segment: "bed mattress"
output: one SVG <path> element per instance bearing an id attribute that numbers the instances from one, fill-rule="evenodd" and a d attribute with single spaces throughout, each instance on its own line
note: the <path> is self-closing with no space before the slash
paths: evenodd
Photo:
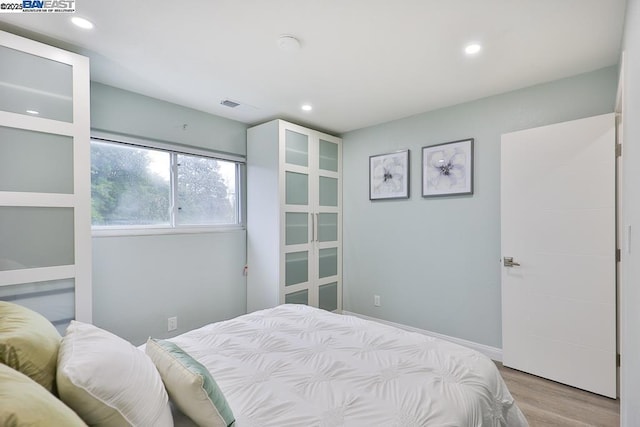
<path id="1" fill-rule="evenodd" d="M 207 367 L 223 392 L 236 417 L 236 427 L 300 426 L 399 426 L 477 427 L 504 426 L 515 427 L 528 425 L 514 401 L 493 362 L 480 353 L 453 343 L 350 316 L 336 314 L 302 305 L 285 305 L 255 312 L 227 321 L 211 324 L 170 339 Z"/>

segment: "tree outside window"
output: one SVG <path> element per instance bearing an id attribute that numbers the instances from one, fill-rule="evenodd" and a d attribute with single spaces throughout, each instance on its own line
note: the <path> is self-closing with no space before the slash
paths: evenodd
<path id="1" fill-rule="evenodd" d="M 91 158 L 92 224 L 96 226 L 117 227 L 163 227 L 195 225 L 234 225 L 239 223 L 237 199 L 237 163 L 203 156 L 181 154 L 173 152 L 110 142 L 91 141 Z M 174 195 L 172 182 L 176 182 Z M 177 166 L 174 170 L 171 166 L 172 162 Z"/>

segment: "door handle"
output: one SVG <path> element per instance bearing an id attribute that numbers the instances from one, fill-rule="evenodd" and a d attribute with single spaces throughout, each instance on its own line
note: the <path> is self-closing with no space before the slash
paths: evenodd
<path id="1" fill-rule="evenodd" d="M 309 214 L 311 218 L 311 231 L 312 235 L 311 238 L 311 242 L 314 242 L 315 240 L 315 221 L 313 213 L 309 213 Z"/>
<path id="2" fill-rule="evenodd" d="M 509 267 L 520 266 L 520 264 L 516 262 L 514 262 L 513 257 L 504 257 L 503 259 L 503 263 L 504 267 Z"/>

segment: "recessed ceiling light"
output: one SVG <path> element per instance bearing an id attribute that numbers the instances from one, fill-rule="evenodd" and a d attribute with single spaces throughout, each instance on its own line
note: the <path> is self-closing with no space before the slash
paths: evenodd
<path id="1" fill-rule="evenodd" d="M 29 109 L 30 110 L 26 110 L 26 113 L 34 115 L 39 115 L 39 112 L 38 111 Z"/>
<path id="2" fill-rule="evenodd" d="M 71 22 L 75 25 L 81 28 L 86 29 L 92 29 L 94 26 L 94 24 L 88 20 L 80 17 L 75 16 L 71 18 Z"/>
<path id="3" fill-rule="evenodd" d="M 301 107 L 303 111 L 311 111 L 313 107 L 312 106 L 308 104 L 303 104 L 305 105 L 301 105 L 303 106 Z"/>
<path id="4" fill-rule="evenodd" d="M 482 48 L 483 47 L 479 44 L 477 43 L 473 43 L 471 44 L 470 44 L 465 47 L 465 53 L 468 55 L 474 55 L 480 52 Z"/>

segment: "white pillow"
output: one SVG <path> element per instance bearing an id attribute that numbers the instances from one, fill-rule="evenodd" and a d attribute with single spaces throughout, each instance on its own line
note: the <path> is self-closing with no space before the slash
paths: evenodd
<path id="1" fill-rule="evenodd" d="M 73 409 L 89 425 L 100 427 L 122 426 L 127 425 L 135 426 L 174 427 L 167 394 L 160 376 L 153 363 L 146 354 L 124 340 L 93 325 L 72 321 L 61 343 L 58 359 L 57 374 L 58 390 L 61 400 Z"/>
<path id="2" fill-rule="evenodd" d="M 155 364 L 165 384 L 167 390 L 172 400 L 181 411 L 201 427 L 228 427 L 234 425 L 235 421 L 233 413 L 222 392 L 208 370 L 173 342 L 149 338 L 146 345 L 146 352 Z"/>

